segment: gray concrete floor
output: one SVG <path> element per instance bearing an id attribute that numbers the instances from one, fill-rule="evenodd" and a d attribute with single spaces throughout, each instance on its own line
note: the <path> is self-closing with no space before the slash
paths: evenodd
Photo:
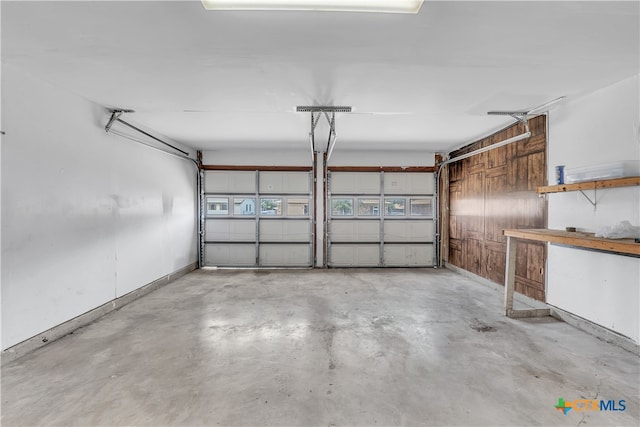
<path id="1" fill-rule="evenodd" d="M 196 271 L 69 335 L 2 367 L 2 425 L 269 425 L 330 426 L 355 425 L 639 425 L 639 357 L 553 319 L 513 320 L 501 315 L 502 293 L 445 269 L 348 270 Z M 627 400 L 625 412 L 561 412 L 553 408 L 560 396 L 567 401 L 584 398 Z"/>

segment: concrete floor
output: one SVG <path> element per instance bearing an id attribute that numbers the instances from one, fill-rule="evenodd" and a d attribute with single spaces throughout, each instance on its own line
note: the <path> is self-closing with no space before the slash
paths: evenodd
<path id="1" fill-rule="evenodd" d="M 515 320 L 501 316 L 501 292 L 444 269 L 386 270 L 196 271 L 63 338 L 2 367 L 2 425 L 295 425 L 304 426 L 381 425 L 639 425 L 639 357 L 553 319 Z M 567 401 L 585 398 L 627 400 L 625 412 L 560 412 L 553 407 L 561 396 Z"/>

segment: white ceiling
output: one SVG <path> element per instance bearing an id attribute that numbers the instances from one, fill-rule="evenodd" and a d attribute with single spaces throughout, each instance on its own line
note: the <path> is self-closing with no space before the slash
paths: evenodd
<path id="1" fill-rule="evenodd" d="M 571 99 L 639 73 L 639 2 L 618 2 L 426 1 L 418 15 L 316 12 L 207 12 L 199 1 L 15 2 L 2 1 L 2 60 L 104 106 L 135 109 L 126 119 L 193 147 L 206 150 L 265 147 L 277 149 L 308 148 L 309 113 L 295 113 L 296 105 L 352 105 L 354 113 L 340 113 L 336 116 L 339 147 L 351 149 L 400 149 L 446 151 L 492 132 L 510 122 L 509 118 L 485 115 L 488 110 L 530 108 L 565 94 Z M 317 137 L 325 142 L 326 134 Z"/>

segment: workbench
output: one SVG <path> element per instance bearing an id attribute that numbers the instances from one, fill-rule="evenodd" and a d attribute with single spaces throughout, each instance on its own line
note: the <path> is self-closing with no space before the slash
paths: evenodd
<path id="1" fill-rule="evenodd" d="M 610 239 L 595 237 L 593 233 L 579 232 L 570 232 L 561 230 L 545 229 L 506 229 L 502 232 L 507 238 L 504 305 L 505 315 L 512 318 L 533 317 L 544 317 L 550 315 L 550 309 L 537 309 L 515 310 L 513 306 L 513 301 L 515 285 L 516 245 L 514 239 L 520 239 L 551 243 L 621 255 L 640 257 L 640 243 L 635 243 L 633 239 Z"/>

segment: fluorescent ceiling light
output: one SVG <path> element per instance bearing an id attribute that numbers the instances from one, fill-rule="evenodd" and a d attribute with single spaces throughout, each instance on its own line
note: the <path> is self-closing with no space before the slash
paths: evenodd
<path id="1" fill-rule="evenodd" d="M 285 10 L 308 11 L 335 11 L 358 12 L 403 13 L 418 13 L 424 0 L 202 0 L 204 7 L 208 10 Z"/>

